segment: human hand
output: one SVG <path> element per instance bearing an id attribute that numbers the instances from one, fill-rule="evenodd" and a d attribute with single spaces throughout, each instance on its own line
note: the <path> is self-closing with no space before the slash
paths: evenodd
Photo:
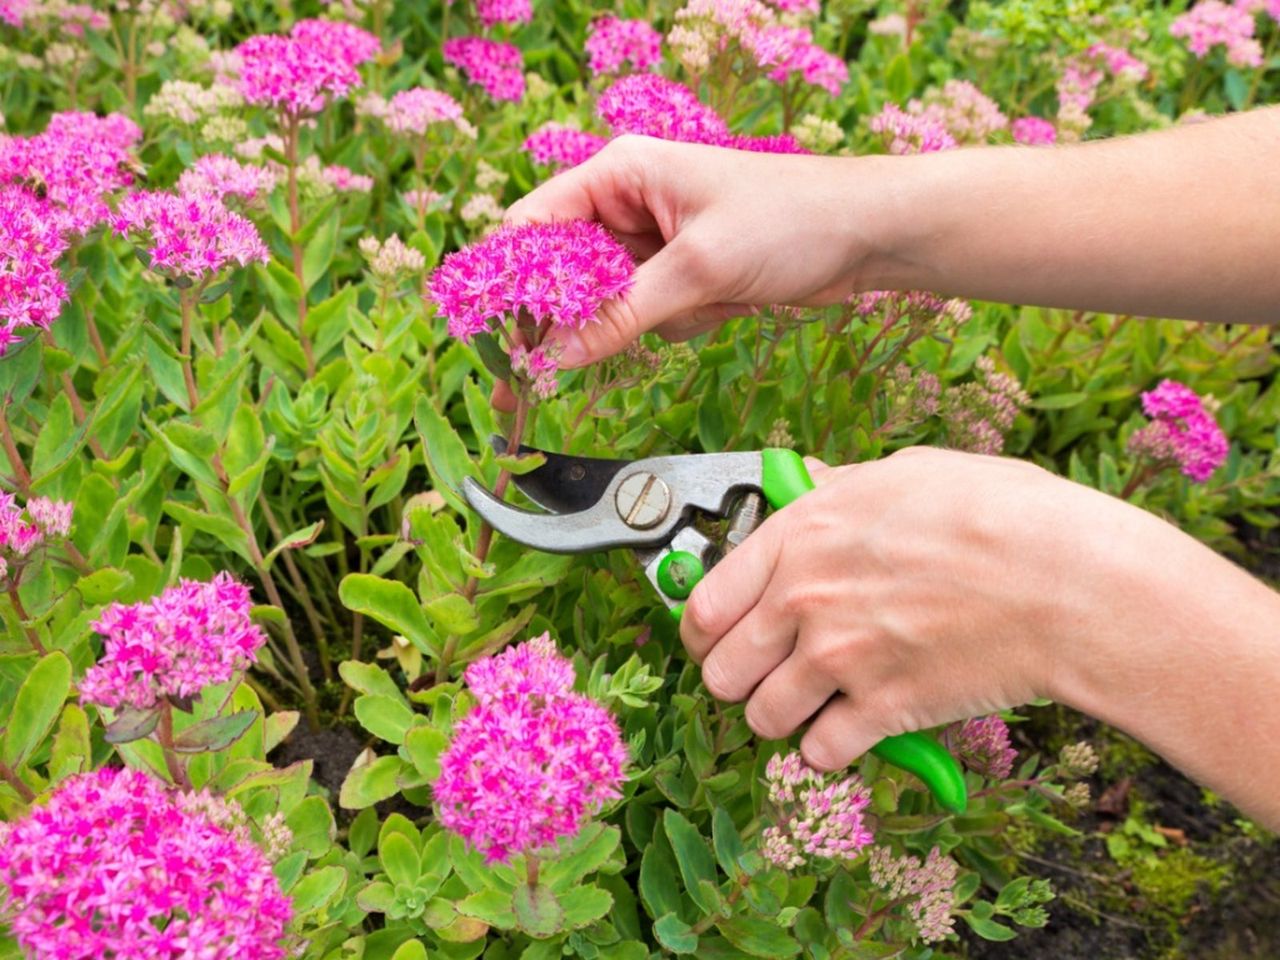
<path id="1" fill-rule="evenodd" d="M 847 158 L 770 155 L 627 135 L 612 142 L 590 160 L 551 179 L 509 208 L 509 223 L 579 218 L 599 220 L 629 246 L 641 263 L 631 292 L 602 308 L 600 322 L 578 331 L 554 330 L 551 337 L 562 342 L 561 366 L 568 369 L 609 357 L 650 329 L 670 340 L 684 340 L 714 328 L 727 319 L 769 304 L 823 305 L 848 297 L 871 255 L 870 232 L 859 227 L 857 183 Z"/>
<path id="2" fill-rule="evenodd" d="M 774 515 L 705 577 L 689 598 L 682 619 L 682 637 L 714 697 L 732 702 L 747 699 L 746 718 L 760 737 L 785 738 L 816 715 L 800 746 L 807 762 L 818 769 L 842 768 L 884 737 L 991 712 L 1057 693 L 1060 656 L 1081 635 L 1105 633 L 1117 604 L 1108 535 L 1136 520 L 1141 528 L 1166 526 L 1126 504 L 1022 462 L 921 447 L 903 451 L 878 462 L 812 471 L 818 488 Z"/>

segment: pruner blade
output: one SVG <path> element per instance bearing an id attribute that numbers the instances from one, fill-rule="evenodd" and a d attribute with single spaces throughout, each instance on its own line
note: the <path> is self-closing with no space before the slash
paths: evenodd
<path id="1" fill-rule="evenodd" d="M 678 455 L 630 461 L 564 456 L 521 447 L 521 453 L 542 453 L 547 459 L 543 465 L 515 479 L 516 485 L 548 511 L 541 513 L 508 505 L 471 478 L 463 479 L 463 493 L 471 507 L 498 532 L 525 545 L 552 553 L 581 553 L 629 547 L 639 550 L 660 548 L 669 543 L 682 528 L 691 524 L 694 511 L 723 518 L 740 491 L 762 488 L 762 461 L 760 452 Z"/>

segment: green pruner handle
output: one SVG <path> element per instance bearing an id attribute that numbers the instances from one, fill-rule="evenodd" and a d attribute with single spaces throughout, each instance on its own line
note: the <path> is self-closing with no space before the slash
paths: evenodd
<path id="1" fill-rule="evenodd" d="M 967 809 L 967 790 L 963 773 L 957 761 L 943 745 L 927 734 L 913 732 L 886 738 L 871 749 L 871 753 L 883 761 L 914 775 L 921 780 L 942 807 L 952 813 L 961 814 Z M 762 451 L 762 491 L 771 508 L 779 510 L 815 488 L 815 484 L 800 455 L 790 449 L 766 449 Z M 684 599 L 702 575 L 700 563 L 692 582 L 685 588 L 682 583 L 683 596 L 673 598 Z M 682 602 L 672 612 L 678 621 L 683 611 Z"/>

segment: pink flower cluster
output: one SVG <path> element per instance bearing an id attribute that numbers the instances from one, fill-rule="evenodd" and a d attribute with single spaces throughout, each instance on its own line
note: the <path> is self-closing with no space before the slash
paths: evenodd
<path id="1" fill-rule="evenodd" d="M 506 24 L 528 23 L 532 18 L 532 6 L 530 0 L 476 0 L 475 6 L 476 14 L 486 29 L 501 23 Z"/>
<path id="2" fill-rule="evenodd" d="M 33 0 L 0 0 L 0 21 L 14 27 L 21 27 L 26 16 L 34 6 Z"/>
<path id="3" fill-rule="evenodd" d="M 287 954 L 281 943 L 293 912 L 264 854 L 243 835 L 215 823 L 201 808 L 200 800 L 175 792 L 146 772 L 105 769 L 64 780 L 44 805 L 34 806 L 24 818 L 0 827 L 0 909 L 20 947 L 31 956 L 52 960 L 103 958 L 121 960 L 282 960 Z"/>
<path id="4" fill-rule="evenodd" d="M 762 854 L 771 862 L 783 869 L 795 869 L 811 858 L 850 859 L 875 839 L 863 822 L 863 813 L 870 804 L 871 795 L 858 776 L 840 777 L 819 773 L 806 765 L 798 752 L 771 756 L 766 767 L 766 782 L 775 822 L 763 831 L 761 840 Z"/>
<path id="5" fill-rule="evenodd" d="M 848 67 L 844 59 L 827 51 L 814 42 L 811 31 L 807 28 L 776 25 L 759 32 L 753 39 L 751 45 L 757 64 L 766 71 L 771 80 L 781 84 L 789 80 L 793 74 L 801 77 L 805 83 L 823 88 L 833 97 L 838 95 L 848 81 Z"/>
<path id="6" fill-rule="evenodd" d="M 246 266 L 252 262 L 268 263 L 270 255 L 254 224 L 242 216 L 229 210 L 214 193 L 172 193 L 161 191 L 140 191 L 125 196 L 111 220 L 112 228 L 121 236 L 136 235 L 145 244 L 152 270 L 197 281 L 215 276 L 232 263 Z"/>
<path id="7" fill-rule="evenodd" d="M 576 166 L 594 156 L 607 142 L 605 138 L 552 121 L 545 124 L 527 138 L 523 146 L 536 163 L 555 167 L 557 171 Z"/>
<path id="8" fill-rule="evenodd" d="M 122 115 L 112 114 L 102 117 L 87 113 L 67 112 L 53 115 L 43 133 L 30 137 L 0 137 L 0 184 L 11 183 L 23 185 L 50 202 L 46 212 L 51 225 L 67 236 L 85 233 L 106 219 L 110 212 L 105 198 L 133 182 L 131 150 L 141 138 L 141 130 L 135 123 Z"/>
<path id="9" fill-rule="evenodd" d="M 1147 65 L 1127 50 L 1102 43 L 1095 43 L 1086 50 L 1085 56 L 1100 61 L 1113 77 L 1138 81 L 1146 80 L 1150 72 Z"/>
<path id="10" fill-rule="evenodd" d="M 112 603 L 92 626 L 105 637 L 103 656 L 79 684 L 82 700 L 114 709 L 130 707 L 142 710 L 153 708 L 166 698 L 186 699 L 195 696 L 206 686 L 224 683 L 256 661 L 257 650 L 267 641 L 262 631 L 251 622 L 249 588 L 223 572 L 209 582 L 184 580 L 150 600 L 128 605 Z"/>
<path id="11" fill-rule="evenodd" d="M 645 20 L 621 20 L 609 14 L 598 18 L 590 25 L 585 43 L 589 69 L 595 75 L 620 73 L 627 65 L 636 71 L 646 71 L 661 60 L 661 34 Z"/>
<path id="12" fill-rule="evenodd" d="M 429 281 L 429 295 L 448 322 L 449 333 L 465 340 L 478 333 L 489 331 L 492 323 L 527 315 L 534 322 L 579 328 L 594 318 L 604 301 L 624 295 L 631 286 L 634 263 L 628 251 L 598 223 L 577 220 L 501 227 L 479 242 L 446 256 Z"/>
<path id="13" fill-rule="evenodd" d="M 255 35 L 243 41 L 235 50 L 239 63 L 239 90 L 248 103 L 274 107 L 293 117 L 317 113 L 333 98 L 343 97 L 362 82 L 356 67 L 377 55 L 381 45 L 376 38 L 354 25 L 320 20 L 298 21 L 289 35 Z"/>
<path id="14" fill-rule="evenodd" d="M 452 742 L 441 759 L 441 773 L 433 788 L 442 825 L 462 837 L 490 862 L 506 862 L 515 855 L 544 849 L 578 833 L 589 816 L 620 795 L 627 755 L 616 720 L 603 706 L 571 690 L 575 675 L 571 663 L 559 655 L 551 638 L 545 634 L 502 654 L 482 660 L 466 669 L 466 681 L 478 705 L 455 724 Z"/>
<path id="15" fill-rule="evenodd" d="M 1188 11 L 1175 19 L 1169 29 L 1172 36 L 1184 39 L 1189 50 L 1198 58 L 1204 58 L 1216 47 L 1223 47 L 1227 61 L 1236 66 L 1255 68 L 1263 65 L 1263 48 L 1255 36 L 1256 23 L 1253 13 L 1248 9 L 1218 0 L 1201 0 Z"/>
<path id="16" fill-rule="evenodd" d="M 968 81 L 948 80 L 941 90 L 935 89 L 929 91 L 923 100 L 913 100 L 908 103 L 907 112 L 932 121 L 945 130 L 958 143 L 983 143 L 994 133 L 1006 129 L 1008 121 L 995 102 Z"/>
<path id="17" fill-rule="evenodd" d="M 751 152 L 782 154 L 810 154 L 809 150 L 802 146 L 792 134 L 785 134 L 756 136 L 737 134 L 731 134 L 716 141 L 714 145 Z"/>
<path id="18" fill-rule="evenodd" d="M 1055 144 L 1057 137 L 1057 132 L 1053 122 L 1037 117 L 1024 117 L 1013 121 L 1011 131 L 1014 140 L 1018 143 L 1030 146 L 1049 146 Z"/>
<path id="19" fill-rule="evenodd" d="M 9 576 L 11 566 L 19 566 L 42 541 L 65 538 L 70 531 L 73 509 L 72 503 L 37 496 L 28 500 L 24 513 L 22 508 L 18 507 L 12 494 L 0 492 L 0 581 Z"/>
<path id="20" fill-rule="evenodd" d="M 1008 726 L 999 716 L 992 716 L 971 719 L 951 726 L 945 731 L 945 739 L 949 747 L 967 768 L 987 778 L 998 780 L 1005 780 L 1011 775 L 1018 752 L 1011 746 Z"/>
<path id="21" fill-rule="evenodd" d="M 958 866 L 955 861 L 943 855 L 938 847 L 933 848 L 923 862 L 917 857 L 909 855 L 895 858 L 888 847 L 877 847 L 871 853 L 869 860 L 870 880 L 892 900 L 911 899 L 906 911 L 920 939 L 926 943 L 942 941 L 953 932 L 955 899 L 952 892 L 958 875 Z"/>
<path id="22" fill-rule="evenodd" d="M 543 345 L 530 349 L 522 345 L 518 344 L 511 349 L 510 358 L 512 371 L 520 378 L 529 382 L 534 393 L 543 400 L 552 397 L 558 388 L 558 358 L 549 345 Z"/>
<path id="23" fill-rule="evenodd" d="M 1154 389 L 1142 394 L 1143 409 L 1152 422 L 1130 436 L 1127 447 L 1132 454 L 1146 457 L 1159 463 L 1177 465 L 1185 476 L 1197 482 L 1205 482 L 1229 455 L 1229 442 L 1214 418 L 1205 408 L 1203 400 L 1188 386 L 1166 379 Z"/>
<path id="24" fill-rule="evenodd" d="M 443 91 L 422 87 L 414 87 L 397 93 L 386 101 L 376 98 L 369 98 L 361 103 L 365 111 L 380 118 L 390 130 L 396 133 L 423 136 L 433 124 L 445 122 L 456 124 L 463 119 L 463 108 L 453 97 Z"/>
<path id="25" fill-rule="evenodd" d="M 221 154 L 209 154 L 197 159 L 194 165 L 180 176 L 177 186 L 178 193 L 184 195 L 201 194 L 210 195 L 220 200 L 233 196 L 248 201 L 270 193 L 277 181 L 276 175 L 270 168 L 242 163 L 234 158 Z"/>
<path id="26" fill-rule="evenodd" d="M 985 455 L 997 455 L 1003 451 L 1005 434 L 1010 430 L 1019 411 L 1029 403 L 1030 399 L 1017 379 L 1010 375 L 996 371 L 994 361 L 988 357 L 980 357 L 976 363 L 976 380 L 948 390 L 944 404 L 944 412 L 949 442 L 955 448 Z"/>
<path id="27" fill-rule="evenodd" d="M 68 245 L 58 228 L 52 204 L 46 199 L 40 199 L 31 190 L 14 185 L 0 186 L 0 357 L 4 356 L 10 345 L 20 340 L 22 330 L 29 328 L 47 329 L 59 313 L 68 296 L 67 288 L 57 264 Z"/>
<path id="28" fill-rule="evenodd" d="M 1280 24 L 1280 0 L 1235 0 L 1236 7 L 1253 14 L 1263 11 Z"/>
<path id="29" fill-rule="evenodd" d="M 768 0 L 769 3 L 783 13 L 802 15 L 816 15 L 820 9 L 820 0 Z"/>
<path id="30" fill-rule="evenodd" d="M 959 146 L 942 122 L 933 116 L 906 112 L 894 104 L 886 104 L 880 113 L 870 119 L 869 124 L 870 130 L 883 138 L 887 152 L 896 155 L 904 155 L 943 151 Z"/>
<path id="31" fill-rule="evenodd" d="M 443 46 L 443 59 L 461 69 L 470 82 L 483 88 L 494 101 L 518 102 L 524 97 L 525 81 L 523 70 L 523 58 L 519 48 L 513 45 L 481 37 L 471 36 L 449 39 Z"/>
<path id="32" fill-rule="evenodd" d="M 727 124 L 712 108 L 703 104 L 692 90 L 678 82 L 653 74 L 635 74 L 616 81 L 598 97 L 597 114 L 616 136 L 632 133 L 656 137 L 661 139 L 700 143 L 716 143 L 729 135 Z"/>

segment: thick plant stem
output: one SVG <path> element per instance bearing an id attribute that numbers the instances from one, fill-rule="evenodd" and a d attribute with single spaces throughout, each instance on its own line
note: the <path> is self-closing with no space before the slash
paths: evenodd
<path id="1" fill-rule="evenodd" d="M 0 761 L 0 778 L 10 785 L 26 803 L 31 804 L 36 798 L 36 794 L 17 774 L 14 770 L 2 761 Z"/>
<path id="2" fill-rule="evenodd" d="M 156 732 L 158 742 L 162 748 L 167 770 L 177 786 L 186 791 L 193 790 L 185 765 L 174 748 L 172 706 L 167 700 L 161 706 L 160 717 Z"/>
<path id="3" fill-rule="evenodd" d="M 9 578 L 7 586 L 8 595 L 16 615 L 21 622 L 29 642 L 37 654 L 43 657 L 48 652 L 40 640 L 38 634 L 35 629 L 26 623 L 31 618 L 25 609 L 18 592 L 18 583 L 16 578 Z"/>
<path id="4" fill-rule="evenodd" d="M 539 872 L 540 862 L 536 856 L 531 853 L 526 855 L 526 878 L 528 886 L 532 889 L 538 885 L 539 879 Z"/>
<path id="5" fill-rule="evenodd" d="M 532 406 L 523 389 L 518 389 L 517 402 L 512 429 L 507 439 L 508 452 L 518 450 L 527 429 Z M 438 684 L 445 681 L 455 653 L 459 637 L 453 634 L 447 639 L 436 669 L 435 679 Z M 488 524 L 483 523 L 477 539 L 475 556 L 481 565 L 485 562 L 492 546 L 494 529 Z M 494 494 L 498 499 L 503 499 L 513 476 L 505 469 L 500 472 L 495 485 Z M 463 597 L 469 602 L 474 600 L 479 588 L 479 577 L 471 576 L 462 590 Z"/>
<path id="6" fill-rule="evenodd" d="M 307 307 L 307 293 L 303 269 L 304 251 L 297 237 L 301 228 L 297 176 L 300 123 L 297 116 L 289 116 L 285 122 L 285 148 L 287 165 L 287 197 L 290 222 L 290 243 L 293 271 L 300 288 L 297 310 L 297 331 L 305 359 L 307 376 L 314 377 L 316 369 L 312 345 L 306 331 Z"/>
<path id="7" fill-rule="evenodd" d="M 0 443 L 13 471 L 13 484 L 23 496 L 28 496 L 30 492 L 31 477 L 17 448 L 9 423 L 7 415 L 9 402 L 7 398 L 4 402 L 0 404 Z"/>

